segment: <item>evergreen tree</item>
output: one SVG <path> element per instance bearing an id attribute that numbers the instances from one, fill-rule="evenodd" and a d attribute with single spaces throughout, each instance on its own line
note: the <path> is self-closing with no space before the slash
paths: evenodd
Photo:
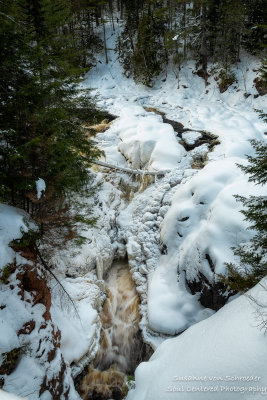
<path id="1" fill-rule="evenodd" d="M 51 221 L 64 220 L 64 213 L 67 209 L 66 200 L 72 193 L 81 193 L 88 181 L 90 160 L 99 156 L 99 151 L 92 142 L 86 138 L 83 123 L 91 121 L 102 115 L 95 108 L 87 93 L 81 96 L 77 86 L 82 71 L 75 67 L 76 57 L 69 39 L 63 32 L 64 25 L 68 23 L 70 16 L 69 2 L 62 0 L 22 0 L 7 2 L 0 16 L 0 52 L 1 56 L 0 73 L 0 100 L 1 104 L 0 121 L 0 187 L 2 200 L 13 205 L 23 208 L 32 214 L 44 229 Z M 46 182 L 46 193 L 40 200 L 36 195 L 36 182 L 40 177 Z"/>
<path id="2" fill-rule="evenodd" d="M 99 34 L 95 28 L 100 24 L 102 8 L 105 2 L 98 0 L 71 0 L 71 18 L 68 24 L 68 29 L 73 39 L 73 44 L 75 47 L 75 52 L 78 57 L 78 61 L 82 67 L 90 68 L 95 62 L 95 54 L 103 49 L 103 43 L 99 36 Z"/>
<path id="3" fill-rule="evenodd" d="M 142 5 L 139 0 L 125 0 L 124 10 L 124 18 L 125 22 L 123 31 L 119 36 L 116 43 L 116 50 L 118 54 L 121 65 L 122 64 L 125 75 L 128 77 L 133 74 L 133 57 L 135 49 L 136 35 L 138 27 L 139 21 L 139 14 L 141 10 Z"/>
<path id="4" fill-rule="evenodd" d="M 267 28 L 266 24 L 267 14 L 267 4 L 265 0 L 247 0 L 244 1 L 246 13 L 245 14 L 245 29 L 242 41 L 244 46 L 251 54 L 255 54 L 261 51 L 263 46 L 266 45 L 266 32 Z"/>
<path id="5" fill-rule="evenodd" d="M 232 288 L 239 291 L 245 291 L 255 285 L 262 278 L 267 275 L 267 196 L 251 196 L 247 198 L 236 196 L 237 200 L 242 202 L 245 208 L 242 212 L 245 216 L 245 219 L 251 223 L 250 229 L 256 230 L 256 234 L 249 243 L 244 243 L 234 249 L 235 254 L 240 257 L 240 267 L 231 263 L 227 265 L 228 273 L 228 277 L 221 276 L 222 280 Z M 239 166 L 244 172 L 250 175 L 249 180 L 263 186 L 267 183 L 267 144 L 264 142 L 253 140 L 252 143 L 256 153 L 256 157 L 248 156 L 249 166 Z"/>
<path id="6" fill-rule="evenodd" d="M 168 61 L 167 54 L 164 44 L 164 37 L 166 30 L 166 8 L 163 7 L 163 2 L 159 0 L 146 0 L 144 6 L 143 12 L 140 18 L 137 35 L 137 41 L 133 57 L 133 63 L 134 77 L 137 81 L 149 86 L 151 84 L 152 78 L 158 75 L 162 70 L 164 65 L 166 65 Z"/>

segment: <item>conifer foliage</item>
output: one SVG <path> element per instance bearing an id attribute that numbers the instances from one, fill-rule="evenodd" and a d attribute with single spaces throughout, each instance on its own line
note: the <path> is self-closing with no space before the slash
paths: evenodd
<path id="1" fill-rule="evenodd" d="M 190 2 L 183 0 L 154 0 L 132 1 L 130 6 L 129 0 L 125 0 L 120 3 L 125 4 L 123 18 L 123 29 L 117 43 L 119 58 L 123 66 L 126 76 L 133 75 L 136 80 L 148 85 L 153 84 L 153 79 L 166 70 L 166 66 L 170 60 L 178 67 L 177 77 L 179 81 L 179 70 L 182 62 L 188 58 L 195 60 L 196 64 L 196 72 L 208 83 L 208 62 L 217 63 L 221 71 L 219 78 L 222 91 L 226 90 L 229 85 L 235 80 L 231 70 L 232 65 L 239 61 L 242 48 L 253 54 L 261 53 L 265 39 L 266 31 L 266 14 L 267 10 L 266 1 L 246 0 L 242 1 L 236 0 L 194 0 Z"/>
<path id="2" fill-rule="evenodd" d="M 232 288 L 239 291 L 244 291 L 254 286 L 262 278 L 267 275 L 267 196 L 251 196 L 247 198 L 236 195 L 237 200 L 243 203 L 244 209 L 241 211 L 244 215 L 246 220 L 251 224 L 249 228 L 255 230 L 256 234 L 250 242 L 241 244 L 240 246 L 234 249 L 236 255 L 240 256 L 240 267 L 231 263 L 227 265 L 228 273 L 228 277 L 221 276 L 222 280 Z M 267 181 L 267 144 L 264 142 L 253 140 L 252 144 L 255 150 L 256 157 L 248 156 L 249 165 L 240 167 L 243 171 L 250 175 L 249 180 L 259 185 L 266 185 Z"/>
<path id="3" fill-rule="evenodd" d="M 148 85 L 150 84 L 152 78 L 161 72 L 163 67 L 167 62 L 163 39 L 166 28 L 165 9 L 162 1 L 146 0 L 144 6 L 142 14 L 139 23 L 137 33 L 137 41 L 135 50 L 133 56 L 133 62 L 134 76 L 136 80 Z"/>
<path id="4" fill-rule="evenodd" d="M 77 65 L 77 53 L 71 36 L 66 33 L 64 28 L 70 23 L 70 13 L 69 2 L 62 0 L 13 0 L 1 3 L 0 24 L 0 100 L 1 104 L 0 123 L 0 198 L 7 203 L 23 208 L 33 215 L 41 216 L 40 223 L 47 218 L 46 210 L 52 214 L 60 214 L 66 207 L 65 199 L 74 191 L 78 193 L 82 191 L 89 178 L 88 167 L 90 159 L 99 157 L 99 152 L 93 142 L 87 139 L 83 127 L 83 123 L 101 118 L 101 112 L 96 109 L 89 97 L 88 92 L 78 96 L 77 86 L 82 71 Z M 36 182 L 40 177 L 46 182 L 46 193 L 40 200 L 36 197 Z"/>

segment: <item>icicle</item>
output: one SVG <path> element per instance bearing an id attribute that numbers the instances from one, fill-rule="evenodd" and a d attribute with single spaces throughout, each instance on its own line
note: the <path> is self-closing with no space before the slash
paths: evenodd
<path id="1" fill-rule="evenodd" d="M 97 277 L 99 280 L 103 280 L 103 260 L 101 256 L 99 256 L 97 257 L 96 268 Z"/>

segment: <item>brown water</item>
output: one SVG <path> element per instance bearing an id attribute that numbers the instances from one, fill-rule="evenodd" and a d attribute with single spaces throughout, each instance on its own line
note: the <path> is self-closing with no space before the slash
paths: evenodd
<path id="1" fill-rule="evenodd" d="M 142 360 L 142 341 L 139 329 L 139 298 L 126 261 L 116 261 L 108 272 L 106 283 L 106 289 L 107 297 L 105 301 L 101 315 L 102 326 L 100 343 L 100 347 L 96 357 L 93 363 L 94 368 L 90 367 L 87 373 L 83 379 L 80 388 L 80 392 L 83 399 L 118 399 L 122 398 L 126 391 L 125 381 L 126 375 L 132 375 L 137 365 Z"/>

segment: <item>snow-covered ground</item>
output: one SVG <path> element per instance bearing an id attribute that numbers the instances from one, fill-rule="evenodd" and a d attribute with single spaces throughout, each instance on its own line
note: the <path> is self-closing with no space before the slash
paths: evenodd
<path id="1" fill-rule="evenodd" d="M 136 371 L 136 389 L 131 391 L 127 396 L 127 400 L 167 400 L 172 399 L 187 400 L 208 400 L 261 399 L 267 397 L 267 381 L 266 368 L 267 346 L 264 331 L 260 329 L 261 317 L 260 311 L 266 310 L 267 302 L 266 288 L 259 285 L 248 293 L 253 299 L 242 296 L 226 305 L 213 316 L 193 326 L 180 335 L 161 344 L 148 362 L 140 364 Z"/>
<path id="2" fill-rule="evenodd" d="M 211 308 L 200 303 L 200 292 L 193 294 L 188 285 L 197 285 L 203 278 L 211 289 L 217 282 L 217 273 L 225 273 L 224 263 L 235 260 L 231 247 L 249 239 L 253 232 L 246 230 L 247 225 L 240 213 L 241 204 L 237 203 L 232 195 L 266 194 L 266 188 L 254 186 L 236 165 L 246 163 L 246 155 L 254 154 L 249 139 L 264 139 L 266 127 L 254 109 L 265 109 L 265 97 L 258 97 L 253 82 L 260 64 L 258 60 L 245 56 L 234 70 L 239 80 L 221 95 L 213 77 L 209 78 L 210 83 L 206 88 L 203 80 L 194 73 L 194 63 L 188 62 L 181 70 L 179 87 L 171 67 L 166 80 L 158 79 L 153 88 L 136 85 L 131 78 L 125 78 L 113 51 L 109 49 L 109 64 L 100 56 L 95 68 L 88 74 L 83 86 L 93 88 L 100 106 L 118 117 L 107 131 L 97 135 L 96 140 L 105 153 L 105 161 L 115 165 L 152 171 L 170 171 L 155 181 L 143 177 L 139 183 L 135 177 L 119 172 L 104 171 L 97 167 L 94 178 L 103 185 L 90 202 L 95 203 L 93 216 L 98 217 L 97 224 L 82 233 L 89 240 L 77 249 L 73 246 L 55 252 L 51 261 L 60 280 L 74 300 L 80 319 L 72 312 L 61 310 L 59 297 L 53 292 L 51 315 L 54 324 L 61 332 L 61 344 L 58 358 L 62 355 L 67 366 L 66 379 L 71 388 L 69 399 L 76 400 L 78 396 L 71 383 L 70 366 L 72 362 L 75 376 L 91 360 L 97 350 L 100 326 L 98 314 L 103 300 L 103 277 L 115 258 L 127 254 L 134 281 L 141 299 L 140 311 L 142 318 L 140 325 L 145 340 L 158 350 L 150 361 L 137 369 L 137 389 L 128 396 L 130 400 L 152 399 L 161 400 L 173 397 L 168 388 L 177 385 L 171 380 L 175 376 L 196 375 L 217 376 L 254 374 L 263 377 L 257 386 L 267 386 L 262 371 L 266 357 L 266 343 L 253 318 L 254 305 L 244 297 L 234 300 L 217 313 Z M 21 236 L 20 227 L 24 227 L 23 213 L 10 207 L 0 205 L 0 212 L 0 268 L 16 259 L 18 265 L 26 262 L 8 246 L 10 240 Z M 29 309 L 22 311 L 18 321 L 9 314 L 23 305 L 20 299 L 15 300 L 12 291 L 9 287 L 2 294 L 4 303 L 10 302 L 10 306 L 0 310 L 0 323 L 5 325 L 6 335 L 0 337 L 1 345 L 5 352 L 18 344 L 16 333 L 23 323 L 30 320 Z M 29 357 L 23 357 L 26 361 L 19 364 L 14 380 L 12 375 L 8 377 L 4 389 L 35 400 L 34 390 L 46 370 L 33 362 L 29 370 Z M 201 138 L 205 131 L 217 136 L 219 143 L 210 152 L 206 143 L 189 151 L 184 150 L 182 140 L 191 145 Z M 168 119 L 182 123 L 188 130 L 179 138 L 171 125 L 164 123 L 158 111 L 163 112 Z M 192 384 L 179 382 L 185 389 L 180 398 L 202 398 L 202 393 L 193 394 L 185 390 Z M 116 35 L 107 29 L 108 49 L 114 48 Z M 234 394 L 221 391 L 218 399 L 234 399 Z M 24 377 L 36 368 L 36 381 Z M 195 161 L 201 159 L 203 168 L 196 168 Z M 165 339 L 185 330 L 183 334 L 174 339 Z M 265 305 L 266 295 L 264 291 L 259 294 Z M 29 340 L 36 341 L 34 329 Z M 45 186 L 36 186 L 40 195 Z M 214 398 L 209 390 L 204 398 Z M 213 383 L 205 382 L 205 386 L 214 387 Z M 246 391 L 245 398 L 250 399 L 251 394 Z M 249 90 L 250 97 L 243 96 Z M 259 390 L 253 398 L 262 394 Z"/>
<path id="3" fill-rule="evenodd" d="M 51 379 L 57 379 L 62 371 L 61 382 L 65 389 L 69 391 L 71 400 L 78 400 L 79 397 L 75 390 L 68 361 L 70 357 L 62 330 L 62 346 L 60 350 L 60 333 L 58 329 L 64 317 L 54 303 L 53 319 L 50 314 L 51 299 L 44 272 L 40 266 L 36 265 L 36 261 L 24 257 L 8 246 L 12 240 L 21 238 L 24 233 L 35 226 L 29 222 L 26 213 L 16 208 L 0 204 L 0 312 L 0 367 L 1 385 L 4 391 L 15 393 L 23 398 L 47 400 L 51 399 L 50 394 L 44 388 L 43 393 L 39 398 L 39 390 Z M 82 330 L 82 324 L 70 310 L 67 317 L 70 338 L 76 326 L 76 340 L 81 340 L 83 347 L 85 340 Z M 87 307 L 87 313 L 81 313 L 81 318 L 84 318 L 88 325 L 88 317 L 92 319 L 90 312 L 96 314 L 91 308 Z M 18 399 L 0 390 L 0 399 Z M 63 353 L 66 363 L 62 359 Z M 80 342 L 77 348 L 81 348 Z"/>

